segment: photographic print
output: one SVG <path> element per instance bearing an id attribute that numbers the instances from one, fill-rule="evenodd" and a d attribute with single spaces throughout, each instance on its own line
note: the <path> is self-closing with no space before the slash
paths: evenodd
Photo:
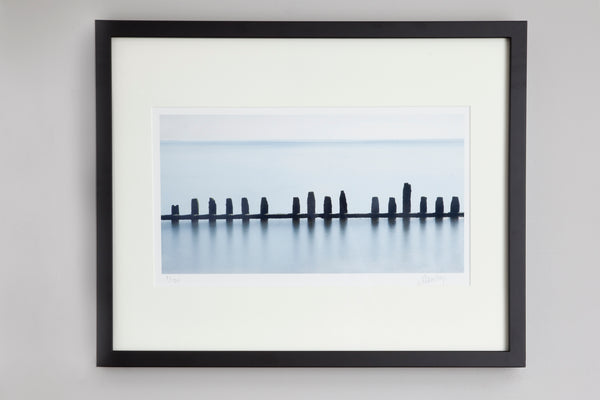
<path id="1" fill-rule="evenodd" d="M 468 207 L 467 189 L 469 113 L 466 107 L 399 108 L 291 108 L 155 109 L 156 162 L 159 167 L 154 180 L 159 193 L 160 252 L 157 256 L 157 275 L 168 283 L 205 282 L 211 275 L 228 278 L 250 276 L 343 279 L 380 278 L 417 284 L 468 283 L 467 232 L 466 219 Z"/>

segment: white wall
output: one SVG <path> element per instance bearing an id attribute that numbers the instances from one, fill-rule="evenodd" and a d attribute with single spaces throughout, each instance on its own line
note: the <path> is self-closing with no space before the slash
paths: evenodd
<path id="1" fill-rule="evenodd" d="M 529 0 L 480 1 L 316 0 L 294 1 L 241 0 L 59 1 L 1 0 L 0 5 L 0 390 L 0 399 L 130 398 L 134 399 L 197 398 L 299 399 L 304 398 L 408 398 L 481 399 L 598 397 L 600 321 L 598 317 L 600 266 L 597 255 L 600 238 L 600 183 L 597 150 L 600 145 L 600 50 L 600 1 L 594 0 L 557 1 Z M 95 139 L 93 19 L 316 20 L 482 20 L 525 19 L 529 21 L 528 148 L 528 368 L 522 369 L 103 369 L 95 367 Z"/>

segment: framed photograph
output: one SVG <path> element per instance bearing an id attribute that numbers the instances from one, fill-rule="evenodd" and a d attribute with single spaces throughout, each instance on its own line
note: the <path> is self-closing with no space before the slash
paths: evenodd
<path id="1" fill-rule="evenodd" d="M 525 174 L 526 22 L 262 22 L 96 21 L 97 179 L 97 366 L 368 367 L 441 366 L 521 367 L 525 365 Z"/>

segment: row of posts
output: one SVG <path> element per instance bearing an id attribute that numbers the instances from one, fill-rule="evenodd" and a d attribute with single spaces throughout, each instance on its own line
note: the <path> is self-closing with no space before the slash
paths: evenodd
<path id="1" fill-rule="evenodd" d="M 402 213 L 408 215 L 411 211 L 411 184 L 405 183 L 403 188 Z M 309 192 L 307 199 L 307 217 L 313 220 L 316 216 L 316 201 L 314 192 Z M 345 218 L 348 214 L 348 210 L 346 196 L 342 190 L 339 197 L 339 218 Z M 265 220 L 269 218 L 269 205 L 266 197 L 262 197 L 260 204 L 260 218 Z M 323 204 L 323 214 L 325 219 L 332 215 L 332 200 L 330 196 L 325 196 Z M 377 219 L 380 215 L 379 197 L 372 197 L 371 206 L 371 217 Z M 388 201 L 388 210 L 387 214 L 389 218 L 395 218 L 397 215 L 397 205 L 394 197 L 390 197 Z M 460 206 L 458 197 L 454 196 L 451 201 L 449 215 L 457 217 L 460 211 Z M 435 203 L 435 211 L 434 216 L 439 217 L 443 216 L 444 212 L 444 203 L 442 197 L 437 197 Z M 297 197 L 293 197 L 292 206 L 292 218 L 299 218 L 300 210 L 300 199 Z M 209 216 L 217 216 L 217 205 L 214 199 L 210 197 L 208 205 Z M 249 207 L 248 198 L 241 198 L 241 208 L 242 220 L 245 215 L 249 215 Z M 427 213 L 427 198 L 423 195 L 420 199 L 419 212 L 424 217 Z M 233 202 L 231 198 L 227 198 L 225 206 L 225 215 L 233 215 Z M 197 199 L 191 199 L 191 215 L 199 215 L 199 204 Z M 179 205 L 171 205 L 171 215 L 179 215 Z"/>

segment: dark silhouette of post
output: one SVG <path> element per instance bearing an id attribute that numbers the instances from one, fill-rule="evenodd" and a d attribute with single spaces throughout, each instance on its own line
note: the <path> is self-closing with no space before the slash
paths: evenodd
<path id="1" fill-rule="evenodd" d="M 300 199 L 297 197 L 293 197 L 292 213 L 295 217 L 293 218 L 298 219 L 299 219 L 298 215 L 300 212 Z"/>
<path id="2" fill-rule="evenodd" d="M 209 198 L 208 208 L 209 210 L 209 219 L 214 221 L 216 216 L 217 208 L 216 202 L 213 198 Z"/>
<path id="3" fill-rule="evenodd" d="M 396 201 L 394 197 L 390 197 L 388 203 L 388 217 L 391 218 L 395 218 L 396 216 L 397 210 L 397 206 Z"/>
<path id="4" fill-rule="evenodd" d="M 378 197 L 372 197 L 371 210 L 372 218 L 378 218 L 379 210 L 379 202 Z"/>
<path id="5" fill-rule="evenodd" d="M 331 218 L 332 208 L 332 200 L 330 196 L 325 196 L 324 200 L 323 211 L 324 209 L 325 218 L 329 219 Z"/>
<path id="6" fill-rule="evenodd" d="M 198 215 L 199 213 L 199 204 L 198 199 L 194 198 L 195 199 L 191 199 L 191 214 L 194 215 Z"/>
<path id="7" fill-rule="evenodd" d="M 314 192 L 313 193 L 312 191 L 308 193 L 307 202 L 307 211 L 308 217 L 309 219 L 313 219 L 315 218 L 316 210 L 316 202 Z"/>
<path id="8" fill-rule="evenodd" d="M 438 197 L 436 198 L 435 207 L 435 214 L 436 218 L 440 218 L 443 216 L 444 208 L 443 198 L 442 197 Z"/>
<path id="9" fill-rule="evenodd" d="M 198 199 L 194 198 L 192 199 L 191 200 L 191 214 L 192 216 L 200 214 L 199 213 L 199 204 Z M 199 220 L 192 218 L 191 219 L 192 224 L 197 224 Z"/>
<path id="10" fill-rule="evenodd" d="M 421 195 L 418 212 L 412 213 L 411 204 L 412 189 L 410 183 L 404 183 L 402 197 L 402 210 L 401 213 L 395 197 L 388 197 L 387 211 L 380 211 L 379 197 L 372 197 L 370 213 L 348 213 L 347 199 L 344 190 L 339 191 L 339 213 L 333 213 L 332 196 L 323 196 L 323 213 L 317 213 L 315 195 L 313 191 L 308 192 L 307 199 L 307 210 L 305 214 L 301 212 L 300 197 L 293 197 L 292 213 L 275 213 L 269 214 L 269 205 L 266 197 L 261 198 L 259 213 L 250 214 L 249 203 L 246 197 L 241 198 L 241 214 L 234 214 L 233 202 L 231 198 L 225 198 L 225 212 L 217 215 L 217 204 L 214 198 L 210 197 L 208 201 L 208 214 L 200 214 L 198 199 L 191 198 L 191 213 L 180 214 L 179 205 L 171 205 L 171 214 L 161 215 L 161 220 L 176 222 L 189 219 L 194 224 L 206 219 L 214 225 L 215 221 L 222 218 L 230 222 L 241 218 L 246 224 L 250 219 L 262 219 L 260 220 L 292 218 L 296 221 L 306 217 L 312 225 L 317 217 L 329 220 L 336 218 L 343 220 L 347 218 L 370 218 L 376 220 L 380 218 L 388 218 L 392 220 L 398 218 L 406 219 L 415 217 L 423 219 L 430 217 L 441 218 L 448 217 L 456 219 L 465 216 L 460 210 L 460 200 L 458 196 L 451 196 L 449 210 L 444 210 L 444 197 L 435 197 L 434 210 L 428 212 L 427 197 Z"/>
<path id="11" fill-rule="evenodd" d="M 404 183 L 403 192 L 403 214 L 409 214 L 411 211 L 411 185 L 408 183 Z"/>
<path id="12" fill-rule="evenodd" d="M 340 218 L 346 218 L 346 214 L 348 213 L 347 202 L 345 194 L 346 193 L 342 190 L 340 193 L 339 200 L 339 206 Z"/>
<path id="13" fill-rule="evenodd" d="M 172 205 L 171 208 L 171 215 L 174 216 L 179 215 L 179 206 L 177 205 Z M 172 224 L 174 224 L 178 223 L 178 220 L 174 218 L 172 219 L 171 220 Z"/>
<path id="14" fill-rule="evenodd" d="M 457 196 L 453 196 L 451 201 L 450 210 L 451 217 L 458 217 L 458 215 L 460 208 L 459 200 Z"/>
<path id="15" fill-rule="evenodd" d="M 424 217 L 427 212 L 427 198 L 424 196 L 423 195 L 420 199 L 420 211 L 421 217 Z"/>
<path id="16" fill-rule="evenodd" d="M 233 203 L 231 198 L 227 198 L 226 201 L 226 214 L 228 215 L 232 215 L 233 213 Z M 230 216 L 227 220 L 231 220 Z"/>
<path id="17" fill-rule="evenodd" d="M 262 197 L 261 199 L 260 208 L 261 220 L 265 220 L 267 219 L 268 209 L 268 203 L 266 197 Z"/>
<path id="18" fill-rule="evenodd" d="M 243 217 L 241 217 L 245 220 L 249 219 L 248 218 L 243 216 L 250 214 L 249 213 L 249 204 L 247 198 L 245 198 L 245 197 L 241 199 L 241 210 Z"/>

